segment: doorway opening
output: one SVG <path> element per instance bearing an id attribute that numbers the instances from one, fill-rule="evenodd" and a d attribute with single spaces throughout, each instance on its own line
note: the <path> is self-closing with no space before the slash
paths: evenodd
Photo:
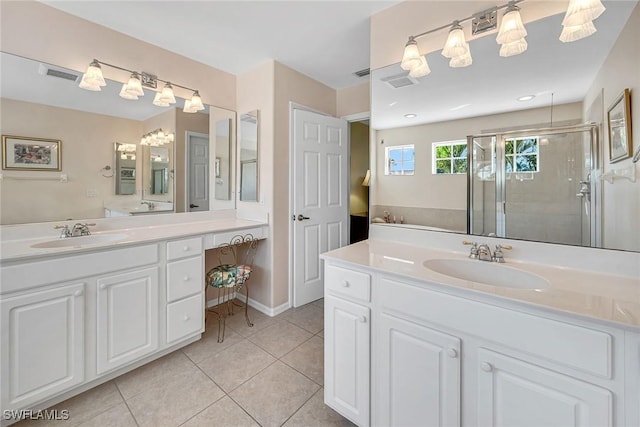
<path id="1" fill-rule="evenodd" d="M 350 186 L 349 190 L 350 210 L 350 230 L 349 243 L 351 244 L 368 239 L 369 217 L 369 192 L 370 170 L 369 143 L 370 135 L 369 118 L 363 120 L 349 121 L 350 157 Z"/>

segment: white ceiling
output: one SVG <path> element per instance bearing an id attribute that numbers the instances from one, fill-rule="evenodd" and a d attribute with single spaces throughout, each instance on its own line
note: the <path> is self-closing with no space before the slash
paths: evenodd
<path id="1" fill-rule="evenodd" d="M 599 31 L 590 37 L 571 43 L 563 43 L 558 40 L 564 13 L 526 24 L 528 49 L 524 54 L 506 58 L 500 57 L 494 33 L 470 42 L 473 63 L 470 67 L 456 69 L 448 67 L 448 60 L 438 52 L 428 53 L 427 57 L 432 73 L 417 80 L 418 84 L 396 89 L 381 80 L 386 77 L 400 74 L 407 75 L 398 64 L 372 71 L 372 126 L 376 130 L 452 120 L 547 106 L 551 105 L 552 97 L 555 105 L 573 102 L 582 100 L 637 3 L 635 1 L 604 1 L 607 11 L 594 22 Z M 531 94 L 536 96 L 533 100 L 525 102 L 517 101 L 518 97 Z M 406 119 L 404 114 L 417 114 L 416 118 Z"/>
<path id="2" fill-rule="evenodd" d="M 369 19 L 371 15 L 399 2 L 395 0 L 287 1 L 73 1 L 41 0 L 48 5 L 222 70 L 236 75 L 246 71 L 270 59 L 274 59 L 333 88 L 348 87 L 368 80 L 356 77 L 351 73 L 369 67 Z"/>

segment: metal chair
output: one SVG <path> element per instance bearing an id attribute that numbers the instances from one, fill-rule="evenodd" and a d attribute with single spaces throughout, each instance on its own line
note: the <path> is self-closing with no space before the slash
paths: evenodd
<path id="1" fill-rule="evenodd" d="M 249 327 L 254 325 L 249 319 L 248 312 L 249 288 L 247 284 L 253 270 L 253 264 L 258 243 L 258 239 L 254 238 L 251 234 L 235 235 L 229 242 L 218 246 L 218 257 L 219 265 L 210 269 L 207 273 L 205 279 L 205 291 L 209 285 L 218 289 L 218 305 L 207 310 L 218 315 L 218 342 L 223 342 L 226 324 L 226 317 L 234 314 L 234 305 L 240 307 L 244 306 L 245 318 Z M 238 304 L 233 297 L 244 288 L 246 296 L 245 304 Z"/>

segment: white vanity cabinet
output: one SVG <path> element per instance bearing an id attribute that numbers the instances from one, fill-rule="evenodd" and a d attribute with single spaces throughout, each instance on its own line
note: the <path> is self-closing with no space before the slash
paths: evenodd
<path id="1" fill-rule="evenodd" d="M 500 426 L 536 426 L 545 425 L 598 426 L 636 426 L 639 381 L 637 353 L 626 354 L 625 331 L 616 327 L 518 306 L 459 292 L 449 292 L 441 285 L 409 279 L 357 266 L 352 270 L 347 263 L 334 264 L 325 258 L 325 403 L 359 425 Z M 354 332 L 358 317 L 370 312 L 371 341 L 360 341 Z M 371 278 L 366 304 L 358 304 L 349 290 L 363 290 L 364 286 L 351 284 L 353 276 Z M 354 411 L 356 391 L 371 399 L 370 413 L 362 413 L 365 404 Z M 370 376 L 361 377 L 354 373 L 361 367 L 371 364 Z"/>
<path id="2" fill-rule="evenodd" d="M 325 298 L 324 361 L 325 365 L 324 398 L 326 404 L 358 425 L 368 425 L 370 413 L 370 324 L 371 320 L 369 304 L 370 288 L 370 275 L 333 266 L 327 266 L 325 270 L 325 287 L 327 294 Z"/>
<path id="3" fill-rule="evenodd" d="M 173 241 L 167 243 L 167 302 L 166 315 L 167 321 L 166 340 L 169 344 L 204 330 L 204 268 L 203 245 L 201 236 L 196 238 L 184 239 Z"/>
<path id="4" fill-rule="evenodd" d="M 5 410 L 12 410 L 25 407 L 52 395 L 70 388 L 83 382 L 85 378 L 84 359 L 85 291 L 86 281 L 74 281 L 47 289 L 0 300 L 1 325 L 0 348 L 0 393 L 2 397 L 1 407 Z"/>
<path id="5" fill-rule="evenodd" d="M 152 353 L 158 349 L 158 298 L 159 294 L 158 267 L 154 266 L 125 273 L 97 278 L 97 374 L 100 375 Z"/>

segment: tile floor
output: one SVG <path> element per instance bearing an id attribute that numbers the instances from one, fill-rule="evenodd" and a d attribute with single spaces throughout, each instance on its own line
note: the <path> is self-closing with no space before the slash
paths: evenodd
<path id="1" fill-rule="evenodd" d="M 228 319 L 224 343 L 217 343 L 217 318 L 212 314 L 208 315 L 205 335 L 201 340 L 55 406 L 54 409 L 68 409 L 70 414 L 70 420 L 54 423 L 43 421 L 24 421 L 16 425 L 20 427 L 33 426 L 42 427 L 51 425 L 108 427 L 149 426 L 183 426 L 187 427 L 208 426 L 350 426 L 354 425 L 323 404 L 323 301 L 320 300 L 272 318 L 250 308 L 249 313 L 255 327 L 248 327 L 240 310 Z"/>

